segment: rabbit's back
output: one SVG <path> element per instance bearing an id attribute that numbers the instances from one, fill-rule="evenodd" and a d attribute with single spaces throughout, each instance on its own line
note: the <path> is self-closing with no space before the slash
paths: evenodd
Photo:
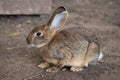
<path id="1" fill-rule="evenodd" d="M 59 34 L 57 35 L 56 36 L 53 41 L 53 44 L 55 41 L 56 46 L 59 46 L 61 43 L 62 47 L 63 45 L 66 46 L 70 47 L 72 49 L 78 49 L 77 52 L 80 48 L 85 47 L 88 45 L 88 41 L 85 37 L 81 35 L 80 30 L 80 28 L 75 27 L 77 28 L 72 28 L 64 30 Z M 57 43 L 57 41 L 58 41 L 58 42 Z"/>

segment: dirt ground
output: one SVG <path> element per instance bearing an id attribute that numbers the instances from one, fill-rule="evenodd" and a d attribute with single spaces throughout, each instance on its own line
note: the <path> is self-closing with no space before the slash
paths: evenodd
<path id="1" fill-rule="evenodd" d="M 72 27 L 80 27 L 81 34 L 86 36 L 91 40 L 95 41 L 99 43 L 103 52 L 104 52 L 104 60 L 103 58 L 104 63 L 99 63 L 95 65 L 90 66 L 82 71 L 80 72 L 70 72 L 69 70 L 65 71 L 59 71 L 58 73 L 54 74 L 45 72 L 45 70 L 43 69 L 38 68 L 39 63 L 40 65 L 41 59 L 39 53 L 36 48 L 31 48 L 27 47 L 26 38 L 30 31 L 36 26 L 44 24 L 48 21 L 50 15 L 32 16 L 0 16 L 0 80 L 120 80 L 120 0 L 53 0 L 52 3 L 53 3 L 52 8 L 53 10 L 57 7 L 62 5 L 66 7 L 70 13 L 69 18 L 65 26 Z"/>

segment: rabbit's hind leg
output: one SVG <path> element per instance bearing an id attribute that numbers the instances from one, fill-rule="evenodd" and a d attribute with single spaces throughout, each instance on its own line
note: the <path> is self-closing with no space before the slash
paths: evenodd
<path id="1" fill-rule="evenodd" d="M 69 71 L 78 72 L 83 70 L 83 67 L 79 66 L 73 66 L 69 69 L 71 70 Z"/>
<path id="2" fill-rule="evenodd" d="M 72 66 L 70 69 L 70 71 L 77 72 L 82 71 L 84 67 L 87 67 L 89 65 L 86 63 L 84 63 L 79 66 Z"/>

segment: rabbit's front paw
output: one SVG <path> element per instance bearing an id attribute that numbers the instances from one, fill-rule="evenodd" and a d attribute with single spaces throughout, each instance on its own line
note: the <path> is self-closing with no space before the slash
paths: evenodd
<path id="1" fill-rule="evenodd" d="M 60 70 L 56 67 L 51 67 L 47 69 L 46 72 L 48 72 L 55 73 L 59 71 Z"/>
<path id="2" fill-rule="evenodd" d="M 42 63 L 39 65 L 37 66 L 41 68 L 45 68 L 49 67 L 49 63 L 45 62 L 43 63 Z"/>
<path id="3" fill-rule="evenodd" d="M 82 71 L 84 69 L 80 66 L 72 66 L 70 70 L 71 71 L 75 72 Z"/>

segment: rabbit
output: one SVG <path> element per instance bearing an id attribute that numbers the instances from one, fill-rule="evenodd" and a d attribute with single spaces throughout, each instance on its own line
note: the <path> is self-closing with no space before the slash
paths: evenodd
<path id="1" fill-rule="evenodd" d="M 77 72 L 83 70 L 84 67 L 88 67 L 88 64 L 93 64 L 99 61 L 103 58 L 103 54 L 99 47 L 97 43 L 88 41 L 88 40 L 79 33 L 79 29 L 72 27 L 74 28 L 68 29 L 70 28 L 65 29 L 64 27 L 64 23 L 65 24 L 69 14 L 65 7 L 61 6 L 56 9 L 46 25 L 38 26 L 33 29 L 29 34 L 26 40 L 28 44 L 34 47 L 36 47 L 38 48 L 40 52 L 40 56 L 43 58 L 44 62 L 39 65 L 40 68 L 45 68 L 47 72 L 55 73 L 62 69 L 65 66 L 70 66 L 70 71 Z M 53 64 L 53 66 L 50 65 Z"/>

